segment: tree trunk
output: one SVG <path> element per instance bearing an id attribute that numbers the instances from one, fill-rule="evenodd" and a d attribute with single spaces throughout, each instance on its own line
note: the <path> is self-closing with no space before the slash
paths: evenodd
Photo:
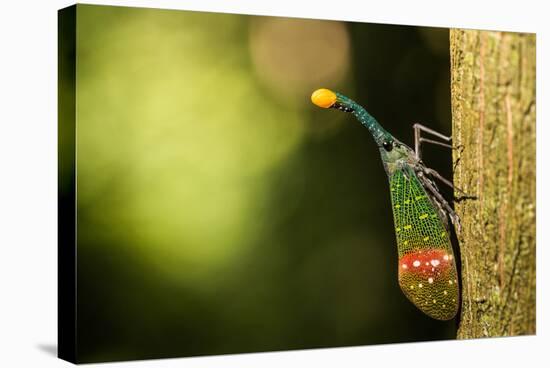
<path id="1" fill-rule="evenodd" d="M 466 195 L 456 192 L 455 208 L 461 219 L 462 231 L 458 236 L 461 256 L 462 304 L 458 338 L 470 338 L 530 334 L 535 334 L 535 280 L 535 141 L 535 35 L 513 33 L 453 29 L 450 34 L 453 141 L 456 148 L 453 153 L 454 185 L 464 191 Z"/>

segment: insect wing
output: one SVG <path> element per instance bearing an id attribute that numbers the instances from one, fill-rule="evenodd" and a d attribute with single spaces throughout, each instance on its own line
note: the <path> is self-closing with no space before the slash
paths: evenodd
<path id="1" fill-rule="evenodd" d="M 398 249 L 398 273 L 399 285 L 409 300 L 418 308 L 431 317 L 440 320 L 448 320 L 454 317 L 458 309 L 459 294 L 457 270 L 451 243 L 447 230 L 438 214 L 438 210 L 430 198 L 412 168 L 406 167 L 401 170 L 396 170 L 390 178 L 391 198 Z"/>

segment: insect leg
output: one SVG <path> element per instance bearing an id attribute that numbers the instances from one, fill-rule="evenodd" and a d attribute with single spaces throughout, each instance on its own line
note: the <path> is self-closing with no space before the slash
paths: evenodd
<path id="1" fill-rule="evenodd" d="M 429 190 L 429 191 L 441 205 L 445 210 L 451 220 L 457 231 L 457 233 L 461 233 L 461 228 L 460 219 L 458 215 L 457 215 L 437 189 L 434 184 L 421 173 L 417 176 L 419 177 L 424 187 Z"/>
<path id="2" fill-rule="evenodd" d="M 424 138 L 421 137 L 421 131 L 422 131 L 435 136 L 447 142 L 451 142 L 452 138 L 450 136 L 446 136 L 442 134 L 423 125 L 417 123 L 413 125 L 414 132 L 415 154 L 418 159 L 421 159 L 421 153 L 420 146 L 422 142 L 430 143 L 453 149 L 452 145 L 430 139 Z"/>
<path id="3" fill-rule="evenodd" d="M 459 188 L 454 186 L 454 184 L 447 179 L 445 178 L 441 175 L 435 170 L 430 168 L 424 167 L 423 168 L 424 172 L 436 178 L 451 188 L 458 191 L 459 192 L 464 195 L 467 195 L 464 191 Z"/>
<path id="4" fill-rule="evenodd" d="M 443 207 L 441 203 L 435 197 L 431 196 L 430 198 L 432 201 L 436 206 L 439 213 L 439 216 L 448 232 L 450 231 L 449 222 L 449 217 L 447 212 Z"/>

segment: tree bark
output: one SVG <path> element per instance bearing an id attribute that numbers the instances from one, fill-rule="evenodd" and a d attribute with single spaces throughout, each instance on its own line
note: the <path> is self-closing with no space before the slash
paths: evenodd
<path id="1" fill-rule="evenodd" d="M 535 188 L 535 84 L 536 66 L 535 56 L 536 42 L 534 34 L 528 34 L 454 29 L 450 32 L 453 145 L 458 148 L 453 151 L 454 185 L 465 192 L 466 196 L 456 191 L 455 208 L 461 219 L 462 231 L 458 235 L 461 257 L 462 303 L 458 338 L 471 338 L 531 334 L 535 334 L 535 279 Z"/>

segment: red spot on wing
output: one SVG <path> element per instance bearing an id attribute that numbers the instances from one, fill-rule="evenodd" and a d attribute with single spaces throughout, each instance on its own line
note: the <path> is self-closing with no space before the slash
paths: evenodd
<path id="1" fill-rule="evenodd" d="M 439 274 L 448 270 L 453 264 L 453 255 L 442 249 L 433 249 L 429 250 L 421 250 L 404 255 L 399 261 L 399 272 L 407 272 L 430 275 L 431 274 Z"/>

